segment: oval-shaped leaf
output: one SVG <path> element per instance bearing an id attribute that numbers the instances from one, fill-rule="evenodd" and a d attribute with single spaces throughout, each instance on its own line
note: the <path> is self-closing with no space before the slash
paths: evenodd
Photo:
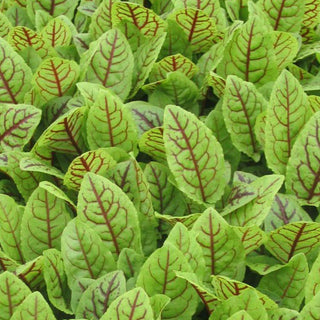
<path id="1" fill-rule="evenodd" d="M 226 182 L 225 175 L 225 169 L 222 148 L 210 130 L 199 120 L 192 114 L 177 106 L 167 106 L 165 110 L 164 119 L 164 140 L 167 156 L 167 161 L 172 172 L 180 189 L 186 193 L 189 197 L 195 200 L 207 203 L 213 203 L 220 199 L 223 193 Z"/>
<path id="2" fill-rule="evenodd" d="M 301 314 L 301 320 L 316 320 L 320 311 L 320 292 L 313 297 L 311 301 L 307 303 L 301 311 L 300 316 Z"/>
<path id="3" fill-rule="evenodd" d="M 320 253 L 313 264 L 306 282 L 305 289 L 305 299 L 306 303 L 309 303 L 313 298 L 320 290 Z"/>

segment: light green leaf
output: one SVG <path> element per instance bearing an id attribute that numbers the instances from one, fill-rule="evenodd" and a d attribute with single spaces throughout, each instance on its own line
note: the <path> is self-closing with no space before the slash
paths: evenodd
<path id="1" fill-rule="evenodd" d="M 292 33 L 301 31 L 300 29 L 304 14 L 304 1 L 286 0 L 273 2 L 272 0 L 260 0 L 259 4 L 263 10 L 266 14 L 270 23 L 274 29 L 274 30 L 292 32 Z"/>
<path id="2" fill-rule="evenodd" d="M 212 71 L 210 71 L 206 78 L 204 80 L 203 84 L 201 88 L 202 97 L 205 99 L 207 93 L 208 87 L 208 86 L 212 87 L 213 91 L 213 92 L 217 97 L 221 98 L 224 96 L 226 84 L 226 80 L 218 75 Z"/>
<path id="3" fill-rule="evenodd" d="M 107 311 L 100 319 L 103 320 L 112 320 L 116 319 L 121 320 L 154 320 L 153 313 L 150 303 L 150 299 L 146 293 L 142 288 L 138 287 L 127 292 L 123 294 L 114 301 L 111 304 Z"/>
<path id="4" fill-rule="evenodd" d="M 221 216 L 221 215 L 212 208 L 208 208 L 195 222 L 192 229 L 197 235 L 196 239 L 200 245 L 205 259 L 206 273 L 206 280 L 208 281 L 209 275 L 216 275 L 218 274 L 227 276 L 234 279 L 243 280 L 245 269 L 245 251 L 242 243 L 233 228 L 227 224 L 227 223 Z"/>
<path id="5" fill-rule="evenodd" d="M 266 107 L 267 103 L 263 96 L 258 92 L 253 84 L 249 82 L 245 82 L 236 76 L 229 75 L 227 79 L 225 93 L 222 108 L 226 126 L 230 134 L 233 144 L 241 151 L 245 153 L 257 162 L 260 158 L 259 147 L 257 140 L 254 133 L 254 127 L 257 117 Z"/>
<path id="6" fill-rule="evenodd" d="M 187 8 L 195 8 L 201 10 L 207 14 L 210 17 L 214 16 L 214 15 L 220 7 L 220 4 L 218 0 L 172 0 L 173 3 L 176 8 L 182 8 L 180 7 Z"/>
<path id="7" fill-rule="evenodd" d="M 275 271 L 271 272 L 261 278 L 257 289 L 266 294 L 278 303 L 280 307 L 285 307 L 290 308 L 295 310 L 299 310 L 300 305 L 304 297 L 304 293 L 303 289 L 308 275 L 308 265 L 307 260 L 304 254 L 300 253 L 291 258 L 289 262 L 281 268 Z"/>
<path id="8" fill-rule="evenodd" d="M 4 39 L 6 39 L 7 36 L 10 31 L 11 27 L 12 29 L 12 25 L 11 23 L 4 13 L 1 12 L 0 15 L 0 37 Z"/>
<path id="9" fill-rule="evenodd" d="M 78 216 L 80 220 L 84 222 L 92 228 L 92 232 L 95 232 L 96 236 L 100 236 L 103 242 L 115 257 L 119 255 L 122 248 L 131 248 L 141 253 L 140 233 L 137 210 L 126 194 L 116 185 L 109 180 L 93 173 L 87 173 L 82 182 L 78 198 Z"/>
<path id="10" fill-rule="evenodd" d="M 180 250 L 183 253 L 192 269 L 199 279 L 203 279 L 205 268 L 205 260 L 203 254 L 202 249 L 200 245 L 197 241 L 197 235 L 194 231 L 189 231 L 186 226 L 179 222 L 177 222 L 170 232 L 164 244 L 170 243 Z"/>
<path id="11" fill-rule="evenodd" d="M 320 293 L 317 293 L 312 299 L 311 301 L 307 303 L 301 311 L 300 316 L 301 314 L 301 320 L 317 320 L 318 317 L 319 319 L 320 307 Z"/>
<path id="12" fill-rule="evenodd" d="M 138 253 L 134 250 L 129 248 L 125 248 L 121 250 L 117 263 L 117 266 L 118 270 L 122 270 L 124 273 L 127 279 L 129 279 L 138 275 L 139 271 L 145 260 L 144 254 Z"/>
<path id="13" fill-rule="evenodd" d="M 56 319 L 50 307 L 40 292 L 36 291 L 31 294 L 21 303 L 12 316 L 9 320 L 56 320 Z"/>
<path id="14" fill-rule="evenodd" d="M 68 223 L 63 232 L 61 239 L 61 251 L 69 286 L 72 287 L 73 282 L 77 279 L 82 278 L 87 278 L 96 279 L 116 268 L 115 263 L 110 251 L 102 241 L 98 234 L 86 224 L 82 222 L 77 218 L 75 218 Z"/>
<path id="15" fill-rule="evenodd" d="M 266 140 L 265 134 L 265 130 L 267 114 L 267 110 L 265 110 L 259 114 L 256 119 L 256 122 L 254 128 L 254 132 L 257 140 L 264 150 L 265 146 L 265 138 Z"/>
<path id="16" fill-rule="evenodd" d="M 315 295 L 320 291 L 320 253 L 313 264 L 307 279 L 305 286 L 305 302 L 308 303 L 312 300 Z"/>
<path id="17" fill-rule="evenodd" d="M 24 99 L 24 95 L 30 90 L 31 86 L 31 82 L 32 74 L 31 70 L 20 55 L 13 50 L 13 49 L 4 39 L 0 38 L 0 59 L 1 63 L 0 68 L 1 79 L 0 80 L 0 103 L 22 103 Z"/>
<path id="18" fill-rule="evenodd" d="M 273 34 L 265 24 L 261 23 L 261 19 L 256 14 L 252 17 L 250 17 L 248 21 L 234 31 L 231 40 L 227 43 L 223 57 L 217 68 L 217 73 L 224 78 L 231 74 L 235 75 L 244 80 L 260 86 L 273 80 L 277 77 L 278 71 L 273 46 Z"/>
<path id="19" fill-rule="evenodd" d="M 161 320 L 161 315 L 163 310 L 171 300 L 168 296 L 161 294 L 157 294 L 151 297 L 150 298 L 150 304 L 153 310 L 154 318 L 156 320 Z"/>
<path id="20" fill-rule="evenodd" d="M 301 320 L 300 313 L 294 310 L 285 308 L 275 308 L 277 309 L 268 310 L 268 312 L 269 320 Z"/>
<path id="21" fill-rule="evenodd" d="M 27 285 L 11 272 L 5 272 L 0 274 L 0 306 L 1 310 L 0 319 L 3 320 L 9 320 L 13 314 L 25 299 L 29 295 L 31 294 L 31 290 L 27 286 Z"/>
<path id="22" fill-rule="evenodd" d="M 87 138 L 90 149 L 94 150 L 94 149 L 102 147 L 114 147 L 116 146 L 123 149 L 128 152 L 131 151 L 135 151 L 137 136 L 133 121 L 129 110 L 125 108 L 121 100 L 110 91 L 108 90 L 101 90 L 97 97 L 95 102 L 89 110 L 86 126 L 87 132 Z"/>
<path id="23" fill-rule="evenodd" d="M 44 250 L 52 248 L 60 249 L 60 238 L 63 230 L 71 218 L 66 206 L 66 202 L 40 186 L 30 196 L 26 205 L 24 214 L 22 218 L 21 227 L 21 243 L 24 256 L 29 260 L 33 259 L 41 255 Z"/>
<path id="24" fill-rule="evenodd" d="M 171 244 L 166 244 L 166 245 L 154 251 L 149 257 L 142 267 L 136 283 L 137 286 L 141 286 L 147 293 L 150 296 L 161 293 L 167 295 L 171 300 L 162 313 L 162 319 L 188 320 L 195 313 L 197 305 L 196 293 L 187 281 L 176 276 L 174 271 L 180 271 L 191 272 L 191 268 L 183 254 Z"/>
<path id="25" fill-rule="evenodd" d="M 197 201 L 208 203 L 213 203 L 220 199 L 223 193 L 226 184 L 225 173 L 225 168 L 222 149 L 218 141 L 212 134 L 211 130 L 208 128 L 192 114 L 177 106 L 167 106 L 165 110 L 164 119 L 164 140 L 167 156 L 168 164 L 176 180 L 179 189 L 186 193 L 191 198 Z"/>
<path id="26" fill-rule="evenodd" d="M 162 15 L 170 12 L 173 8 L 173 4 L 171 0 L 150 0 L 151 4 L 151 9 L 159 15 Z"/>
<path id="27" fill-rule="evenodd" d="M 76 318 L 83 318 L 95 320 L 99 320 L 110 307 L 113 301 L 117 298 L 122 295 L 126 292 L 126 281 L 124 275 L 122 271 L 113 271 L 115 272 L 110 272 L 94 281 L 84 292 L 81 296 L 76 312 Z"/>
<path id="28" fill-rule="evenodd" d="M 0 249 L 0 273 L 2 273 L 6 271 L 14 272 L 17 268 L 19 265 L 16 261 L 12 259 L 2 251 Z"/>
<path id="29" fill-rule="evenodd" d="M 320 171 L 320 129 L 319 131 L 320 123 L 320 112 L 316 112 L 305 126 L 299 135 L 292 149 L 291 156 L 288 160 L 286 186 L 287 192 L 295 195 L 300 203 L 317 206 L 320 204 L 320 185 L 319 181 Z"/>
<path id="30" fill-rule="evenodd" d="M 79 190 L 82 181 L 84 176 L 87 172 L 92 172 L 104 176 L 106 175 L 107 171 L 114 167 L 116 164 L 116 162 L 108 152 L 107 149 L 102 148 L 84 153 L 80 156 L 76 157 L 71 163 L 64 177 L 64 183 L 67 187 L 72 189 Z"/>
<path id="31" fill-rule="evenodd" d="M 251 317 L 250 314 L 243 310 L 239 311 L 235 313 L 230 317 L 226 320 L 251 320 L 255 319 Z"/>
<path id="32" fill-rule="evenodd" d="M 320 111 L 320 97 L 315 95 L 309 95 L 308 98 L 309 104 L 311 108 L 313 113 L 315 113 L 319 111 Z"/>
<path id="33" fill-rule="evenodd" d="M 260 275 L 265 275 L 277 270 L 281 269 L 284 265 L 280 264 L 278 260 L 270 256 L 263 255 L 255 253 L 252 254 L 247 256 L 246 261 L 248 267 L 252 270 L 256 272 Z"/>
<path id="34" fill-rule="evenodd" d="M 70 290 L 67 285 L 67 280 L 62 259 L 61 254 L 58 250 L 54 249 L 48 249 L 43 252 L 44 259 L 43 260 L 43 274 L 46 285 L 48 297 L 51 304 L 56 308 L 68 314 L 72 314 L 69 308 Z"/>
<path id="35" fill-rule="evenodd" d="M 0 194 L 0 242 L 1 246 L 6 254 L 11 258 L 18 262 L 23 263 L 24 259 L 21 248 L 21 241 L 20 237 L 21 225 L 22 216 L 23 216 L 24 207 L 17 205 L 14 199 L 6 195 Z"/>
<path id="36" fill-rule="evenodd" d="M 90 47 L 89 54 L 91 55 L 84 55 L 81 67 L 83 69 L 84 77 L 84 81 L 101 84 L 105 87 L 110 89 L 116 93 L 120 98 L 124 99 L 128 96 L 131 86 L 134 62 L 132 52 L 129 43 L 123 34 L 118 29 L 111 29 L 100 36 L 100 37 L 94 45 Z"/>
<path id="37" fill-rule="evenodd" d="M 307 97 L 298 81 L 290 72 L 283 70 L 275 83 L 271 94 L 269 106 L 267 110 L 267 114 L 265 132 L 266 139 L 265 146 L 265 153 L 268 165 L 275 173 L 284 174 L 289 157 L 290 157 L 292 148 L 299 133 L 311 115 Z"/>

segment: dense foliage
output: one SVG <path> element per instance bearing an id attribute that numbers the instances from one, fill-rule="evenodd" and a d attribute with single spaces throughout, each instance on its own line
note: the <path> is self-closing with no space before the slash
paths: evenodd
<path id="1" fill-rule="evenodd" d="M 99 320 L 192 320 L 305 320 L 320 319 L 320 220 L 319 216 L 320 188 L 320 0 L 151 0 L 147 1 L 93 0 L 2 0 L 0 17 L 0 320 L 78 319 Z"/>

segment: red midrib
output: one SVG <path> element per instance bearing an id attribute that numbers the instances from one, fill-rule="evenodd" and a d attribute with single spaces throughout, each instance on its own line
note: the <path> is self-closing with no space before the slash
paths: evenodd
<path id="1" fill-rule="evenodd" d="M 249 81 L 249 72 L 250 63 L 251 49 L 251 43 L 252 41 L 253 31 L 255 20 L 254 20 L 251 25 L 249 37 L 247 50 L 246 59 L 246 63 L 245 80 L 248 81 Z"/>
<path id="2" fill-rule="evenodd" d="M 280 8 L 278 12 L 278 15 L 275 23 L 274 30 L 278 30 L 276 29 L 278 28 L 282 13 L 284 6 L 285 0 L 282 0 L 282 2 Z"/>

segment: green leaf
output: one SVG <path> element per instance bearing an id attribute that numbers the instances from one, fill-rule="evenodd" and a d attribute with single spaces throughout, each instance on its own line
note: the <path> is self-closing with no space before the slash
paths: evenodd
<path id="1" fill-rule="evenodd" d="M 111 304 L 107 311 L 100 319 L 103 320 L 111 320 L 115 319 L 124 320 L 152 320 L 154 319 L 149 297 L 143 289 L 138 287 L 127 292 L 123 294 L 114 301 Z"/>
<path id="2" fill-rule="evenodd" d="M 74 108 L 59 118 L 48 127 L 42 134 L 36 143 L 36 147 L 46 148 L 50 150 L 62 153 L 71 154 L 81 155 L 84 148 L 85 150 L 84 143 L 85 144 L 82 136 L 81 131 L 84 119 L 85 107 L 79 108 Z"/>
<path id="3" fill-rule="evenodd" d="M 256 292 L 252 290 L 247 290 L 239 295 L 230 298 L 221 303 L 214 311 L 211 315 L 209 319 L 212 320 L 229 319 L 227 318 L 231 316 L 240 311 L 246 311 L 253 319 L 262 320 L 267 320 L 268 318 L 267 313 L 265 309 Z"/>
<path id="4" fill-rule="evenodd" d="M 60 249 L 60 238 L 63 231 L 69 220 L 71 219 L 70 214 L 67 210 L 65 201 L 57 197 L 45 189 L 39 186 L 30 196 L 26 205 L 24 214 L 22 218 L 21 227 L 21 244 L 23 253 L 26 259 L 30 260 L 35 258 L 42 254 L 43 251 L 50 248 Z"/>
<path id="5" fill-rule="evenodd" d="M 284 263 L 288 262 L 293 256 L 299 253 L 303 253 L 306 255 L 316 248 L 320 245 L 320 224 L 315 222 L 309 221 L 311 222 L 294 222 L 283 226 L 273 231 L 269 235 L 269 239 L 265 245 L 266 249 L 274 256 L 279 260 Z"/>
<path id="6" fill-rule="evenodd" d="M 113 254 L 114 256 L 118 256 L 122 248 L 131 248 L 141 253 L 140 233 L 137 210 L 124 192 L 117 186 L 109 180 L 93 173 L 87 173 L 84 178 L 80 190 L 78 200 L 78 218 L 83 221 L 92 228 L 92 232 L 95 232 L 97 237 L 100 236 L 103 242 Z"/>
<path id="7" fill-rule="evenodd" d="M 43 252 L 44 259 L 43 260 L 43 274 L 46 285 L 48 297 L 51 304 L 56 308 L 68 314 L 72 314 L 69 308 L 70 290 L 67 285 L 67 280 L 64 268 L 64 266 L 61 254 L 58 250 L 54 249 L 48 249 Z"/>
<path id="8" fill-rule="evenodd" d="M 320 254 L 318 254 L 318 256 L 314 262 L 312 266 L 305 285 L 305 302 L 308 303 L 312 300 L 315 295 L 320 291 Z"/>
<path id="9" fill-rule="evenodd" d="M 72 189 L 79 190 L 82 181 L 84 176 L 87 172 L 92 172 L 104 176 L 106 175 L 107 171 L 114 167 L 116 164 L 116 162 L 108 152 L 108 149 L 101 148 L 95 150 L 84 153 L 80 156 L 76 157 L 71 163 L 64 177 L 64 184 L 68 187 Z"/>
<path id="10" fill-rule="evenodd" d="M 89 110 L 86 126 L 87 132 L 87 138 L 89 146 L 92 150 L 101 147 L 116 147 L 123 148 L 126 152 L 135 151 L 137 136 L 133 121 L 130 112 L 124 106 L 121 100 L 110 91 L 108 90 L 101 90 L 98 95 L 95 102 Z"/>
<path id="11" fill-rule="evenodd" d="M 4 39 L 6 39 L 6 38 L 12 27 L 12 25 L 9 20 L 4 13 L 1 12 L 0 15 L 0 37 Z"/>
<path id="12" fill-rule="evenodd" d="M 268 165 L 275 173 L 284 174 L 288 160 L 291 154 L 292 148 L 299 133 L 311 115 L 307 97 L 298 81 L 290 72 L 283 70 L 281 74 L 278 78 L 273 87 L 267 112 L 265 132 L 266 139 L 265 144 L 265 153 Z"/>
<path id="13" fill-rule="evenodd" d="M 258 285 L 257 289 L 273 298 L 279 305 L 281 307 L 285 307 L 290 308 L 295 310 L 299 310 L 300 305 L 304 297 L 303 289 L 308 275 L 308 267 L 307 260 L 304 254 L 300 253 L 291 258 L 289 262 L 280 269 L 269 273 L 267 275 L 263 276 Z"/>
<path id="14" fill-rule="evenodd" d="M 38 292 L 34 292 L 27 297 L 16 310 L 10 319 L 13 320 L 56 320 L 56 319 L 50 307 L 40 292 L 36 291 Z"/>
<path id="15" fill-rule="evenodd" d="M 193 271 L 198 277 L 199 279 L 203 279 L 205 268 L 205 260 L 203 254 L 202 249 L 196 239 L 197 235 L 194 231 L 189 231 L 181 222 L 177 222 L 170 232 L 164 244 L 170 243 L 180 250 L 184 255 L 187 259 L 187 260 Z"/>
<path id="16" fill-rule="evenodd" d="M 0 249 L 0 273 L 2 273 L 6 271 L 14 272 L 17 268 L 19 266 L 17 262 L 16 261 L 12 259 L 2 251 Z"/>
<path id="17" fill-rule="evenodd" d="M 24 207 L 20 206 L 15 202 L 13 198 L 9 197 L 10 196 L 0 194 L 0 242 L 1 246 L 6 254 L 11 258 L 23 264 L 24 259 L 21 248 L 21 241 L 20 237 L 22 214 L 23 216 Z"/>
<path id="18" fill-rule="evenodd" d="M 171 300 L 168 296 L 161 294 L 157 294 L 151 297 L 150 298 L 150 304 L 153 310 L 154 318 L 156 320 L 161 320 L 161 315 L 163 310 Z"/>
<path id="19" fill-rule="evenodd" d="M 158 14 L 158 15 L 162 15 L 169 12 L 173 9 L 173 4 L 171 0 L 150 0 L 150 1 L 152 5 L 151 6 L 152 10 Z"/>
<path id="20" fill-rule="evenodd" d="M 271 231 L 289 223 L 299 221 L 311 221 L 311 219 L 307 212 L 302 209 L 297 200 L 294 196 L 282 194 L 278 193 L 275 197 L 270 211 L 265 220 L 264 221 L 264 228 L 266 232 Z"/>
<path id="21" fill-rule="evenodd" d="M 315 113 L 319 111 L 320 111 L 320 97 L 318 96 L 313 95 L 309 95 L 308 98 L 309 103 L 313 113 Z"/>
<path id="22" fill-rule="evenodd" d="M 76 312 L 76 318 L 83 318 L 95 320 L 96 319 L 100 319 L 109 308 L 114 300 L 126 292 L 126 283 L 124 275 L 121 271 L 113 271 L 115 272 L 110 272 L 94 281 L 84 292 L 81 296 Z"/>
<path id="23" fill-rule="evenodd" d="M 195 0 L 172 0 L 173 3 L 176 8 L 184 7 L 187 8 L 195 8 L 204 11 L 208 16 L 212 17 L 220 7 L 220 5 L 219 1 L 215 0 L 199 0 L 201 1 Z"/>
<path id="24" fill-rule="evenodd" d="M 125 248 L 121 250 L 117 263 L 118 270 L 122 270 L 124 273 L 127 279 L 129 279 L 133 277 L 136 277 L 139 272 L 141 267 L 144 263 L 145 259 L 144 255 L 138 253 L 134 250 L 129 248 Z"/>
<path id="25" fill-rule="evenodd" d="M 203 11 L 192 8 L 186 8 L 188 9 L 177 10 L 172 13 L 169 17 L 169 19 L 175 20 L 177 23 L 183 30 L 188 39 L 189 42 L 194 53 L 199 53 L 207 51 L 214 43 L 217 32 L 216 26 L 213 20 Z"/>
<path id="26" fill-rule="evenodd" d="M 243 280 L 245 269 L 245 251 L 243 245 L 238 236 L 231 226 L 229 226 L 225 220 L 221 216 L 221 215 L 212 208 L 208 208 L 196 221 L 193 226 L 192 230 L 198 234 L 196 238 L 201 247 L 205 260 L 206 272 L 206 280 L 208 281 L 209 275 L 216 275 L 218 274 L 227 276 L 234 279 Z"/>
<path id="27" fill-rule="evenodd" d="M 259 3 L 261 7 L 266 14 L 270 23 L 274 30 L 292 32 L 292 33 L 301 31 L 300 29 L 304 14 L 304 1 L 300 1 L 286 0 L 275 2 L 271 0 L 260 0 Z"/>
<path id="28" fill-rule="evenodd" d="M 31 294 L 31 290 L 16 276 L 10 272 L 5 272 L 0 274 L 0 305 L 1 311 L 0 320 L 9 320 L 13 314 L 25 299 L 29 295 Z"/>
<path id="29" fill-rule="evenodd" d="M 191 198 L 197 201 L 208 203 L 213 203 L 220 199 L 223 193 L 226 183 L 224 162 L 222 148 L 210 130 L 199 120 L 192 114 L 177 106 L 167 106 L 165 110 L 164 119 L 164 140 L 167 156 L 168 164 L 176 180 L 179 189 L 186 193 Z"/>
<path id="30" fill-rule="evenodd" d="M 37 109 L 32 106 L 23 105 L 5 104 L 1 104 L 0 107 L 0 152 L 8 152 L 8 155 L 12 151 L 19 151 L 29 140 L 32 136 L 33 132 L 40 121 L 41 115 L 41 111 Z M 3 154 L 2 158 L 0 162 L 0 166 L 8 166 L 8 161 L 7 157 Z M 28 107 L 30 107 L 30 112 L 28 112 Z"/>
<path id="31" fill-rule="evenodd" d="M 33 80 L 37 90 L 39 91 L 39 94 L 44 101 L 47 101 L 55 97 L 60 97 L 72 90 L 79 76 L 80 70 L 78 64 L 74 61 L 64 59 L 56 57 L 50 58 L 43 61 L 35 73 Z"/>
<path id="32" fill-rule="evenodd" d="M 180 54 L 175 54 L 177 55 L 172 55 L 164 58 L 158 62 L 153 65 L 149 78 L 149 82 L 154 82 L 160 80 L 165 79 L 169 72 L 179 71 L 186 75 L 190 80 L 197 72 L 197 67 L 192 61 Z"/>
<path id="33" fill-rule="evenodd" d="M 288 162 L 287 171 L 286 188 L 288 192 L 295 195 L 300 203 L 317 206 L 320 204 L 320 186 L 319 182 L 320 170 L 320 162 L 319 157 L 320 147 L 320 112 L 316 112 L 305 126 L 299 135 L 292 149 L 291 156 Z"/>
<path id="34" fill-rule="evenodd" d="M 239 311 L 235 313 L 230 317 L 226 320 L 253 320 L 253 319 L 250 315 L 250 314 L 243 310 Z"/>
<path id="35" fill-rule="evenodd" d="M 124 35 L 118 29 L 112 29 L 101 35 L 101 36 L 94 45 L 90 48 L 89 53 L 91 55 L 84 55 L 81 67 L 84 73 L 84 81 L 101 84 L 105 87 L 110 89 L 116 93 L 120 98 L 124 99 L 128 96 L 131 86 L 134 62 L 132 52 L 129 44 Z"/>
<path id="36" fill-rule="evenodd" d="M 261 22 L 261 18 L 257 16 L 253 16 L 245 23 L 234 31 L 231 39 L 226 45 L 224 55 L 217 68 L 217 73 L 224 78 L 231 74 L 235 75 L 244 80 L 260 86 L 273 80 L 276 78 L 278 73 L 274 51 L 272 44 L 273 42 L 273 35 L 267 26 Z"/>
<path id="37" fill-rule="evenodd" d="M 246 82 L 235 76 L 230 75 L 227 79 L 225 92 L 222 109 L 226 126 L 230 134 L 232 142 L 236 146 L 238 150 L 245 153 L 257 162 L 259 161 L 260 156 L 258 143 L 254 133 L 254 127 L 257 117 L 265 108 L 267 103 L 261 94 L 256 89 L 252 83 Z"/>
<path id="38" fill-rule="evenodd" d="M 319 317 L 320 307 L 320 293 L 317 293 L 312 299 L 311 301 L 307 303 L 301 311 L 300 316 L 301 314 L 301 320 L 315 320 Z"/>
<path id="39" fill-rule="evenodd" d="M 268 310 L 268 315 L 270 320 L 301 320 L 300 313 L 294 310 L 285 308 L 278 308 L 276 309 Z"/>
<path id="40" fill-rule="evenodd" d="M 0 103 L 22 103 L 24 99 L 24 95 L 30 90 L 31 86 L 31 82 L 32 74 L 31 70 L 28 65 L 24 62 L 23 58 L 18 55 L 13 49 L 5 40 L 1 38 L 0 41 L 0 63 L 1 61 L 0 70 Z"/>
<path id="41" fill-rule="evenodd" d="M 81 278 L 87 278 L 96 279 L 116 268 L 114 260 L 109 250 L 95 231 L 86 224 L 82 222 L 77 218 L 70 221 L 64 230 L 61 239 L 61 251 L 69 286 L 71 287 L 75 280 Z"/>
<path id="42" fill-rule="evenodd" d="M 180 271 L 191 272 L 191 268 L 183 254 L 171 244 L 166 244 L 166 245 L 154 251 L 149 257 L 142 267 L 136 283 L 137 287 L 141 286 L 146 292 L 150 296 L 161 293 L 167 295 L 171 300 L 162 313 L 162 319 L 179 319 L 183 320 L 190 319 L 196 310 L 197 304 L 196 294 L 186 280 L 179 278 L 175 275 L 175 271 Z"/>

